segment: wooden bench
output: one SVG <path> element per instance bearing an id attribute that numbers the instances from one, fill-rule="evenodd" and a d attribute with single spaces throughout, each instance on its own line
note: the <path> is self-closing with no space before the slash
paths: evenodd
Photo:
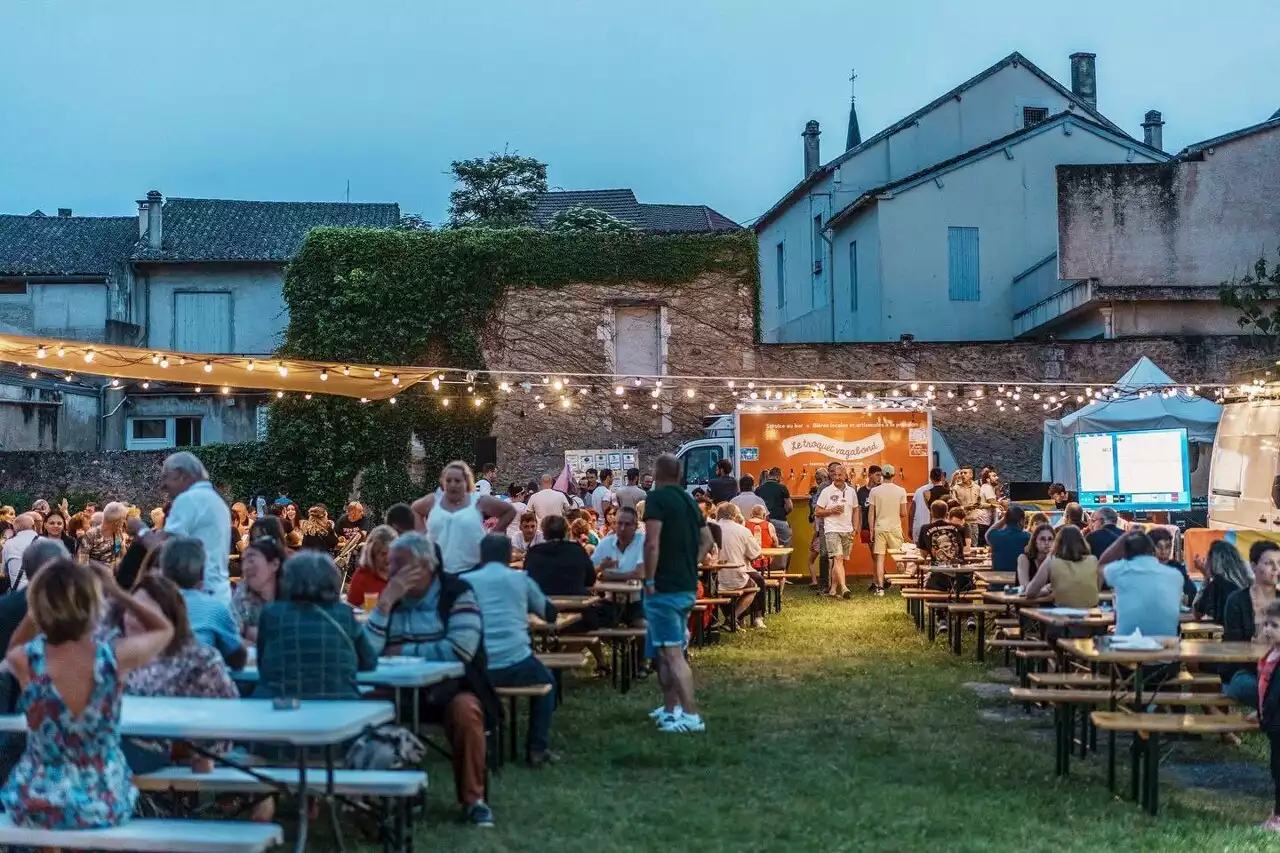
<path id="1" fill-rule="evenodd" d="M 507 729 L 509 741 L 509 756 L 512 761 L 516 760 L 518 753 L 517 748 L 519 729 L 518 701 L 522 698 L 528 698 L 531 715 L 534 700 L 550 694 L 555 689 L 550 683 L 526 686 L 514 686 L 494 687 L 495 692 L 499 698 L 507 700 L 507 712 L 504 716 L 504 724 Z"/>
<path id="2" fill-rule="evenodd" d="M 195 773 L 188 766 L 176 765 L 148 774 L 134 777 L 135 786 L 141 791 L 160 792 L 268 793 L 278 790 L 276 784 L 297 788 L 299 770 L 295 767 L 255 767 L 252 774 L 232 767 L 218 766 L 208 773 Z M 355 797 L 408 798 L 416 797 L 426 790 L 428 784 L 427 773 L 415 770 L 394 770 L 390 771 L 335 769 L 333 776 L 333 792 L 327 790 L 327 774 L 322 768 L 309 770 L 307 777 L 308 792 L 313 795 L 335 794 Z"/>
<path id="3" fill-rule="evenodd" d="M 8 814 L 0 814 L 0 846 L 102 851 L 137 851 L 141 853 L 261 853 L 283 842 L 282 828 L 275 824 L 237 821 L 204 821 L 176 819 L 134 819 L 118 827 L 90 830 L 44 830 L 15 826 Z"/>
<path id="4" fill-rule="evenodd" d="M 550 670 L 555 681 L 555 691 L 557 706 L 562 703 L 564 694 L 562 675 L 564 671 L 582 668 L 588 665 L 590 658 L 585 651 L 580 650 L 575 652 L 564 652 L 558 653 L 544 652 L 536 655 L 537 660 Z"/>
<path id="5" fill-rule="evenodd" d="M 1135 735 L 1131 753 L 1131 796 L 1154 816 L 1158 811 L 1158 773 L 1160 761 L 1160 735 L 1165 734 L 1218 734 L 1257 731 L 1257 723 L 1238 714 L 1170 714 L 1114 712 L 1093 712 L 1089 717 L 1097 729 L 1108 732 L 1112 737 L 1118 732 L 1129 732 Z M 1108 782 L 1114 790 L 1114 741 L 1111 743 Z"/>
<path id="6" fill-rule="evenodd" d="M 1029 683 L 1044 687 L 1093 687 L 1107 690 L 1112 682 L 1108 676 L 1084 672 L 1072 673 L 1057 672 L 1053 673 L 1033 673 L 1029 675 Z M 1176 686 L 1183 689 L 1191 687 L 1208 687 L 1219 688 L 1222 682 L 1217 675 L 1196 673 L 1178 677 L 1167 682 L 1166 686 Z"/>
<path id="7" fill-rule="evenodd" d="M 955 603 L 980 600 L 980 596 L 970 593 L 966 593 L 955 596 L 948 592 L 924 589 L 903 589 L 900 596 L 905 600 L 907 613 L 915 620 L 917 630 L 925 631 L 925 604 L 931 601 L 939 601 Z"/>
<path id="8" fill-rule="evenodd" d="M 947 609 L 952 652 L 959 657 L 962 652 L 962 641 L 963 635 L 961 621 L 961 617 L 976 617 L 976 658 L 980 663 L 985 661 L 987 618 L 991 614 L 1004 612 L 1004 606 L 971 601 L 954 604 Z"/>
<path id="9" fill-rule="evenodd" d="M 622 693 L 628 692 L 635 672 L 638 668 L 640 652 L 636 650 L 636 641 L 644 641 L 647 631 L 642 628 L 612 628 L 594 631 L 588 635 L 610 644 L 612 659 L 612 675 L 614 686 L 619 686 Z"/>

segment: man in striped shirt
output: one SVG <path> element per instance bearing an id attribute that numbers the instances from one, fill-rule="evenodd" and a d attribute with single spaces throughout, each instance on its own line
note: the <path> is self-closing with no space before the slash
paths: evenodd
<path id="1" fill-rule="evenodd" d="M 422 533 L 404 533 L 390 544 L 388 556 L 388 583 L 366 625 L 366 633 L 380 656 L 404 655 L 434 661 L 463 663 L 467 674 L 455 681 L 436 685 L 423 692 L 423 720 L 442 723 L 451 748 L 457 797 L 469 823 L 478 826 L 493 826 L 493 814 L 484 797 L 486 710 L 493 716 L 497 710 L 496 699 L 484 673 L 486 666 L 482 640 L 482 619 L 476 596 L 465 580 L 439 571 L 439 558 L 435 545 Z"/>

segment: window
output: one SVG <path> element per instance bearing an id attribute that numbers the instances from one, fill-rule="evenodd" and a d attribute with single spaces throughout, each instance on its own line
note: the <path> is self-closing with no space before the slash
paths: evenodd
<path id="1" fill-rule="evenodd" d="M 199 446 L 202 442 L 202 419 L 198 417 L 160 417 L 156 418 L 130 418 L 127 423 L 126 442 L 126 450 L 146 450 L 165 449 L 183 446 Z"/>
<path id="2" fill-rule="evenodd" d="M 857 313 L 858 307 L 858 264 L 857 241 L 852 241 L 849 245 L 849 274 L 850 296 L 850 310 Z"/>
<path id="3" fill-rule="evenodd" d="M 950 301 L 978 301 L 980 297 L 979 276 L 979 237 L 977 228 L 969 227 L 949 227 L 948 232 L 948 246 L 949 262 L 948 275 L 949 297 Z"/>
<path id="4" fill-rule="evenodd" d="M 780 309 L 785 306 L 785 249 L 784 242 L 779 242 L 776 246 L 775 268 L 776 288 L 776 295 L 777 307 Z"/>
<path id="5" fill-rule="evenodd" d="M 715 472 L 715 466 L 722 456 L 722 448 L 715 446 L 704 446 L 691 448 L 682 458 L 683 475 L 682 484 L 707 484 Z"/>
<path id="6" fill-rule="evenodd" d="M 658 376 L 663 374 L 661 343 L 661 309 L 654 306 L 633 306 L 615 308 L 615 324 L 614 343 L 615 372 L 620 375 L 635 376 Z"/>
<path id="7" fill-rule="evenodd" d="M 822 215 L 818 214 L 813 217 L 812 248 L 812 260 L 813 264 L 812 271 L 815 276 L 821 274 L 823 267 L 823 261 L 825 253 L 825 245 L 822 236 Z"/>
<path id="8" fill-rule="evenodd" d="M 232 295 L 228 292 L 176 292 L 174 296 L 173 331 L 173 349 L 184 352 L 207 353 L 232 353 Z"/>
<path id="9" fill-rule="evenodd" d="M 0 294 L 13 295 L 22 295 L 27 293 L 27 285 L 25 281 L 10 279 L 5 280 L 0 280 Z"/>
<path id="10" fill-rule="evenodd" d="M 1044 121 L 1048 118 L 1049 110 L 1045 107 L 1022 107 L 1022 127 L 1027 128 L 1031 127 Z"/>

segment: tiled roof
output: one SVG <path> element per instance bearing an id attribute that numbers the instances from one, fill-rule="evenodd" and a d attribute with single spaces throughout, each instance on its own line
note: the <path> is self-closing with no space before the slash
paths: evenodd
<path id="1" fill-rule="evenodd" d="M 107 275 L 127 260 L 138 235 L 137 219 L 133 217 L 55 217 L 34 214 L 29 216 L 15 215 L 0 215 L 0 275 L 60 276 L 87 275 Z"/>
<path id="2" fill-rule="evenodd" d="M 1276 115 L 1266 121 L 1188 146 L 1178 153 L 1176 159 L 1182 161 L 1197 159 L 1202 159 L 1206 150 L 1258 133 L 1269 131 L 1280 128 L 1280 111 Z"/>
<path id="3" fill-rule="evenodd" d="M 703 205 L 650 204 L 638 203 L 632 189 L 609 189 L 605 190 L 561 191 L 541 193 L 530 219 L 534 228 L 549 229 L 556 214 L 579 205 L 606 212 L 640 230 L 655 232 L 708 232 L 737 230 L 742 227 L 713 209 Z"/>
<path id="4" fill-rule="evenodd" d="M 848 160 L 886 138 L 917 122 L 921 117 L 954 98 L 958 97 L 979 83 L 1008 66 L 1025 66 L 1030 72 L 1056 91 L 1093 121 L 1126 138 L 1132 137 L 1075 94 L 1020 53 L 1016 51 L 973 77 L 852 148 L 843 152 L 833 160 L 803 178 L 799 183 L 752 224 L 757 231 L 793 202 L 804 195 L 810 187 Z"/>
<path id="5" fill-rule="evenodd" d="M 272 202 L 208 199 L 169 198 L 163 204 L 162 248 L 158 251 L 152 249 L 142 240 L 134 250 L 133 259 L 141 261 L 268 261 L 285 262 L 290 260 L 310 229 L 321 226 L 358 227 L 394 227 L 400 220 L 399 204 Z"/>

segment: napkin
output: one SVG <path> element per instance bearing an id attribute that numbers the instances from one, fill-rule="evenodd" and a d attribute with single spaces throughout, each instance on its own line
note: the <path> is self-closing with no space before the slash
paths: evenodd
<path id="1" fill-rule="evenodd" d="M 1135 651 L 1152 651 L 1162 649 L 1162 643 L 1157 639 L 1143 636 L 1140 629 L 1136 629 L 1131 635 L 1114 637 L 1112 641 L 1112 648 Z"/>

